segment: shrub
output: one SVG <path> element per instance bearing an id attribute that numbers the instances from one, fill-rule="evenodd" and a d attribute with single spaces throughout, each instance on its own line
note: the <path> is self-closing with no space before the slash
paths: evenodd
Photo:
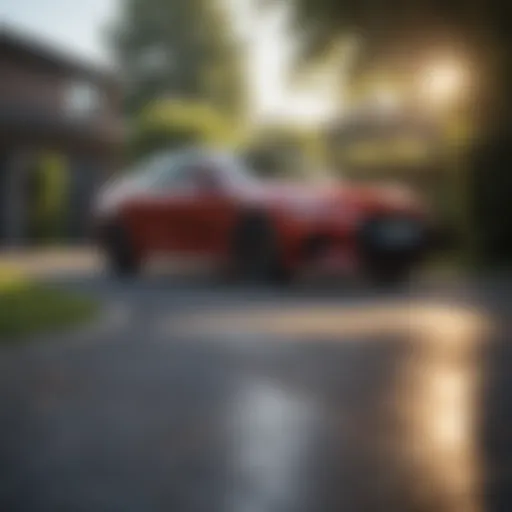
<path id="1" fill-rule="evenodd" d="M 171 149 L 194 144 L 202 145 L 235 144 L 240 131 L 236 132 L 232 123 L 213 108 L 207 104 L 188 101 L 157 101 L 145 108 L 134 121 L 128 140 L 129 157 L 138 158 L 152 152 L 164 149 Z"/>

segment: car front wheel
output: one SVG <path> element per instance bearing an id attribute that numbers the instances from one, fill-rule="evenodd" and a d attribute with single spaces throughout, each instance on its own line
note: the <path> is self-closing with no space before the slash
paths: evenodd
<path id="1" fill-rule="evenodd" d="M 365 271 L 372 283 L 380 285 L 394 285 L 401 284 L 407 281 L 415 267 L 419 265 L 425 254 L 425 248 L 426 239 L 424 227 L 419 223 L 411 219 L 384 218 L 371 219 L 363 227 L 360 234 L 360 249 Z"/>
<path id="2" fill-rule="evenodd" d="M 101 244 L 106 258 L 109 271 L 112 275 L 120 277 L 126 277 L 135 275 L 140 271 L 141 263 L 136 254 L 127 232 L 120 224 L 112 224 L 103 229 Z"/>

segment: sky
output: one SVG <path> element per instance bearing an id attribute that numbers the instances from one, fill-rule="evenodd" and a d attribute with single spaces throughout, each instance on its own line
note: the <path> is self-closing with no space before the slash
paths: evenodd
<path id="1" fill-rule="evenodd" d="M 332 115 L 335 106 L 333 76 L 319 77 L 314 87 L 304 88 L 291 87 L 287 76 L 294 50 L 293 43 L 285 34 L 286 11 L 270 12 L 257 17 L 249 0 L 228 0 L 239 34 L 244 37 L 248 54 L 246 61 L 250 87 L 251 109 L 254 122 L 261 123 L 277 121 L 294 122 L 301 124 L 317 124 Z M 0 0 L 0 22 L 10 27 L 38 38 L 85 59 L 108 64 L 109 57 L 104 38 L 106 27 L 115 19 L 121 0 Z"/>
<path id="2" fill-rule="evenodd" d="M 114 18 L 117 11 L 118 0 L 0 0 L 0 19 L 1 23 L 54 45 L 59 48 L 87 59 L 107 63 L 108 56 L 103 39 L 104 30 L 110 20 Z"/>
<path id="3" fill-rule="evenodd" d="M 287 11 L 283 10 L 251 16 L 249 8 L 246 13 L 242 12 L 237 15 L 238 23 L 242 28 L 246 25 L 245 33 L 251 34 L 248 44 L 248 72 L 253 88 L 252 93 L 255 103 L 255 115 L 262 119 L 272 121 L 284 120 L 306 124 L 315 124 L 333 115 L 335 107 L 335 75 L 327 74 L 316 76 L 315 86 L 293 85 L 289 78 L 290 70 L 295 54 L 295 47 L 292 40 L 286 34 Z"/>

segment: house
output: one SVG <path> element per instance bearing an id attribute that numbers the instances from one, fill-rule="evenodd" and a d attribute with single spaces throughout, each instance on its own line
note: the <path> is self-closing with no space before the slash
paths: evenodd
<path id="1" fill-rule="evenodd" d="M 79 62 L 60 52 L 11 31 L 0 29 L 0 246 L 28 244 L 47 238 L 79 240 L 87 236 L 90 205 L 95 189 L 116 166 L 122 135 L 118 88 L 113 75 L 92 65 Z"/>

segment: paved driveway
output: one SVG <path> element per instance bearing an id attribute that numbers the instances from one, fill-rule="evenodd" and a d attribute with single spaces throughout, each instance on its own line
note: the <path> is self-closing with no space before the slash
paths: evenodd
<path id="1" fill-rule="evenodd" d="M 217 285 L 211 278 L 158 273 L 133 281 L 115 282 L 101 275 L 99 262 L 79 252 L 66 255 L 68 264 L 36 271 L 54 284 L 93 294 L 105 303 L 107 314 L 99 324 L 79 332 L 51 335 L 20 346 L 5 347 L 0 350 L 0 510 L 15 511 L 277 511 L 442 511 L 511 510 L 511 373 L 512 355 L 508 342 L 511 293 L 505 282 L 425 284 L 394 292 L 376 292 L 357 286 L 301 285 L 288 290 Z"/>

